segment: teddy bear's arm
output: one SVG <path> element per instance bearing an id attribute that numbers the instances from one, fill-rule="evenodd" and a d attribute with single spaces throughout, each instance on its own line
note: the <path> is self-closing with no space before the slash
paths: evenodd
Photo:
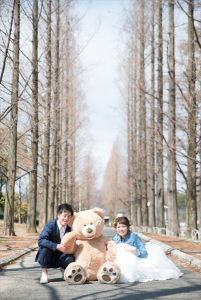
<path id="1" fill-rule="evenodd" d="M 61 243 L 63 246 L 67 246 L 69 247 L 67 255 L 68 254 L 73 254 L 75 252 L 76 248 L 76 240 L 78 235 L 77 232 L 71 231 L 73 232 L 69 232 L 65 234 L 61 242 Z"/>

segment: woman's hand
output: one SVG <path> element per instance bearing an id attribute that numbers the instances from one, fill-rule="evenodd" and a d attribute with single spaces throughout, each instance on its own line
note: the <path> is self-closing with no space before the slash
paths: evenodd
<path id="1" fill-rule="evenodd" d="M 124 250 L 125 252 L 129 252 L 135 255 L 136 255 L 135 247 L 125 244 L 124 245 Z"/>
<path id="2" fill-rule="evenodd" d="M 113 248 L 116 244 L 114 241 L 109 241 L 107 245 L 107 249 Z"/>

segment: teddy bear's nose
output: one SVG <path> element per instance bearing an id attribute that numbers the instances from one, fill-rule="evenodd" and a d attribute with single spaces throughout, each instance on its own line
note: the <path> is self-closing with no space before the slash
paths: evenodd
<path id="1" fill-rule="evenodd" d="M 87 233 L 91 233 L 93 230 L 90 228 L 88 228 L 87 231 Z"/>

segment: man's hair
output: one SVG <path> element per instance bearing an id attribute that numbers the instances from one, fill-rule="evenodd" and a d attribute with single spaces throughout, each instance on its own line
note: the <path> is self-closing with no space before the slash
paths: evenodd
<path id="1" fill-rule="evenodd" d="M 57 215 L 62 213 L 63 211 L 66 212 L 70 212 L 72 216 L 73 214 L 73 210 L 70 204 L 66 203 L 59 205 L 57 209 Z"/>
<path id="2" fill-rule="evenodd" d="M 125 216 L 120 217 L 116 218 L 115 223 L 114 221 L 114 226 L 116 229 L 118 222 L 120 224 L 124 224 L 125 225 L 129 228 L 130 227 L 130 223 L 127 217 Z"/>

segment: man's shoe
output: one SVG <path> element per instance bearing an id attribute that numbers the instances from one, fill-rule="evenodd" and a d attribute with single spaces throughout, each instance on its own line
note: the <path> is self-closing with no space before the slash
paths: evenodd
<path id="1" fill-rule="evenodd" d="M 46 272 L 42 272 L 42 277 L 41 275 L 40 282 L 41 284 L 45 284 L 48 283 L 48 274 Z"/>
<path id="2" fill-rule="evenodd" d="M 64 275 L 64 271 L 66 271 L 62 268 L 64 267 L 60 267 L 61 275 L 62 279 L 65 280 Z"/>

